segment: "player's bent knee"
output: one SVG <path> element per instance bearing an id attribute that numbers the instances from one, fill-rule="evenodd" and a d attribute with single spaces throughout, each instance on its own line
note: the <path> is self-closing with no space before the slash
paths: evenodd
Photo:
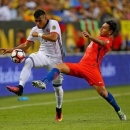
<path id="1" fill-rule="evenodd" d="M 105 97 L 103 98 L 107 97 L 108 93 L 105 87 L 97 86 L 93 86 L 96 90 L 100 96 Z"/>
<path id="2" fill-rule="evenodd" d="M 30 64 L 32 62 L 30 58 L 27 58 L 25 61 L 26 64 Z"/>
<path id="3" fill-rule="evenodd" d="M 29 58 L 28 57 L 25 61 L 25 65 L 27 65 L 31 67 L 33 66 L 33 63 L 31 59 Z"/>
<path id="4" fill-rule="evenodd" d="M 66 74 L 68 74 L 70 71 L 69 67 L 64 63 L 60 63 L 55 66 L 58 70 L 59 69 L 60 72 Z"/>
<path id="5" fill-rule="evenodd" d="M 60 70 L 62 69 L 63 63 L 58 63 L 60 64 L 56 64 L 55 67 L 56 68 Z"/>
<path id="6" fill-rule="evenodd" d="M 101 90 L 97 92 L 103 97 L 106 98 L 108 94 L 109 93 L 105 90 Z"/>

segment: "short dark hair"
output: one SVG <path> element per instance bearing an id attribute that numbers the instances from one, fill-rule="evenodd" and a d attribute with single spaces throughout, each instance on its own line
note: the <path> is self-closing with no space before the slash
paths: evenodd
<path id="1" fill-rule="evenodd" d="M 41 15 L 45 15 L 45 12 L 42 10 L 39 9 L 35 11 L 34 16 L 35 18 L 39 18 Z"/>
<path id="2" fill-rule="evenodd" d="M 112 31 L 111 35 L 115 32 L 117 28 L 117 24 L 114 20 L 111 20 L 106 22 L 110 27 L 110 28 L 113 32 Z"/>

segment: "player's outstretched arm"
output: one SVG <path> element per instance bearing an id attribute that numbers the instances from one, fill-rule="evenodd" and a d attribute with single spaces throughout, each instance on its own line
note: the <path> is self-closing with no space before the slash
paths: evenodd
<path id="1" fill-rule="evenodd" d="M 33 42 L 31 41 L 26 41 L 25 43 L 13 48 L 8 49 L 6 48 L 0 48 L 0 54 L 6 55 L 4 54 L 10 53 L 15 49 L 22 49 L 24 51 L 28 49 L 29 47 L 33 45 Z"/>
<path id="2" fill-rule="evenodd" d="M 26 51 L 29 47 L 33 45 L 35 43 L 32 41 L 26 41 L 25 43 L 18 46 L 12 49 L 23 49 L 21 50 Z"/>
<path id="3" fill-rule="evenodd" d="M 10 53 L 14 50 L 13 49 L 1 48 L 0 49 L 0 54 L 5 55 L 3 54 Z"/>
<path id="4" fill-rule="evenodd" d="M 83 35 L 93 41 L 93 42 L 103 46 L 107 43 L 106 42 L 102 40 L 92 37 L 89 33 L 84 31 L 85 32 L 82 32 Z"/>

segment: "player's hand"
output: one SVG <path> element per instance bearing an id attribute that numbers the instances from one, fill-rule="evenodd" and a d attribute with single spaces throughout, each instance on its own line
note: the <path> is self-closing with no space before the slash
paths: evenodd
<path id="1" fill-rule="evenodd" d="M 38 37 L 38 32 L 33 32 L 32 35 L 34 37 Z"/>
<path id="2" fill-rule="evenodd" d="M 90 38 L 90 34 L 86 31 L 87 32 L 83 31 L 82 33 L 85 37 Z"/>
<path id="3" fill-rule="evenodd" d="M 10 49 L 0 48 L 0 54 L 6 55 L 4 54 L 8 53 L 10 53 L 14 50 L 12 49 Z"/>

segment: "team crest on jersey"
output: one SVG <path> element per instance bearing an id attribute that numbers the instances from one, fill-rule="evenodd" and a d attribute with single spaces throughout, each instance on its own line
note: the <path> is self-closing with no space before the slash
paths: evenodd
<path id="1" fill-rule="evenodd" d="M 50 30 L 48 29 L 46 29 L 46 32 L 50 32 Z"/>
<path id="2" fill-rule="evenodd" d="M 52 27 L 52 30 L 55 30 L 56 28 L 56 26 L 54 24 Z"/>
<path id="3" fill-rule="evenodd" d="M 109 43 L 109 40 L 106 40 L 106 43 Z"/>

